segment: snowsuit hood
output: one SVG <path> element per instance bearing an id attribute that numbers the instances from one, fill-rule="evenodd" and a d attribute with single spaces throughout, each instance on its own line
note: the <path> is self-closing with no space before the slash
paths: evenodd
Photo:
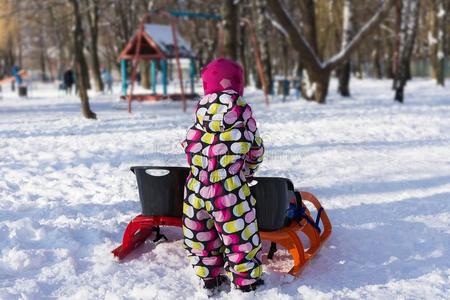
<path id="1" fill-rule="evenodd" d="M 202 69 L 201 74 L 203 84 L 204 94 L 206 95 L 223 91 L 228 90 L 234 90 L 241 96 L 243 95 L 244 85 L 244 72 L 242 68 L 239 64 L 234 61 L 228 59 L 222 58 L 214 60 Z"/>
<path id="2" fill-rule="evenodd" d="M 196 122 L 195 127 L 203 131 L 213 133 L 220 133 L 235 128 L 244 127 L 247 121 L 251 116 L 251 110 L 242 97 L 241 98 L 235 90 L 226 90 L 221 92 L 213 93 L 204 96 L 199 102 L 196 111 Z"/>

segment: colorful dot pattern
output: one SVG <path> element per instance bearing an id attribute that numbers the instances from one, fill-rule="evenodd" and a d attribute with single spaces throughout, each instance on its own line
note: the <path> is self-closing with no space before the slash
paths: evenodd
<path id="1" fill-rule="evenodd" d="M 196 111 L 196 123 L 187 131 L 185 152 L 191 171 L 186 181 L 183 211 L 183 223 L 184 245 L 188 252 L 189 259 L 197 275 L 203 279 L 214 278 L 224 271 L 236 285 L 242 286 L 252 284 L 260 277 L 262 272 L 261 259 L 261 245 L 256 218 L 255 200 L 246 181 L 248 177 L 253 175 L 263 158 L 264 147 L 249 105 L 233 89 L 217 93 L 208 94 L 199 101 Z"/>

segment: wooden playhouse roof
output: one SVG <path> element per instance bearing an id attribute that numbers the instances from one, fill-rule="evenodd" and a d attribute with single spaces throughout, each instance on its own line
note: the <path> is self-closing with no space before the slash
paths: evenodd
<path id="1" fill-rule="evenodd" d="M 134 58 L 139 39 L 140 39 L 140 50 L 138 51 L 139 59 L 143 60 L 160 59 L 175 58 L 175 47 L 173 43 L 172 29 L 170 25 L 150 24 L 144 24 L 143 30 L 139 30 L 130 40 L 117 59 L 120 59 L 130 60 Z M 178 31 L 176 34 L 179 54 L 179 58 L 194 58 L 195 54 L 192 50 L 189 45 L 181 36 Z"/>

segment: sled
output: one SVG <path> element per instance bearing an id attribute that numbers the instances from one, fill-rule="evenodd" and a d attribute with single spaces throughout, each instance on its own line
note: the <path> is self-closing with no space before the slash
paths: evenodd
<path id="1" fill-rule="evenodd" d="M 270 241 L 271 245 L 267 255 L 267 259 L 272 259 L 278 245 L 288 250 L 294 262 L 288 273 L 294 276 L 298 276 L 310 260 L 314 257 L 331 234 L 332 228 L 330 221 L 325 211 L 316 197 L 310 193 L 296 190 L 289 179 L 278 177 L 255 177 L 249 185 L 253 196 L 258 200 L 256 205 L 259 233 L 262 240 Z M 161 232 L 161 226 L 170 226 L 181 227 L 184 184 L 189 173 L 189 168 L 177 167 L 169 167 L 139 166 L 130 168 L 136 176 L 142 209 L 142 213 L 134 218 L 128 225 L 123 236 L 122 244 L 112 251 L 115 257 L 122 259 L 152 236 L 154 242 L 167 239 Z M 286 219 L 286 210 L 295 206 L 296 217 L 292 219 Z M 316 212 L 315 217 L 304 203 L 310 203 Z M 306 244 L 298 236 L 302 233 L 308 239 Z"/>
<path id="2" fill-rule="evenodd" d="M 5 78 L 4 78 L 0 80 L 0 85 L 6 84 L 9 83 L 17 81 L 15 76 L 10 76 Z M 28 74 L 26 70 L 20 70 L 18 74 L 20 76 L 23 78 L 28 76 Z"/>

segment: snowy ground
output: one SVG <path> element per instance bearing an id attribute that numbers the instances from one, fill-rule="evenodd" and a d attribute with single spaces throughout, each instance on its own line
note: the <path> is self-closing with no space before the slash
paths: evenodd
<path id="1" fill-rule="evenodd" d="M 268 108 L 264 106 L 259 93 L 248 92 L 268 153 L 259 174 L 290 177 L 296 186 L 316 194 L 328 211 L 334 227 L 333 236 L 299 278 L 293 279 L 278 272 L 289 265 L 288 256 L 281 251 L 265 269 L 266 285 L 256 292 L 256 299 L 449 299 L 450 288 L 450 88 L 438 88 L 431 80 L 416 80 L 408 85 L 405 105 L 393 104 L 389 81 L 352 80 L 352 99 L 342 99 L 335 94 L 334 81 L 327 106 L 292 99 L 286 103 L 275 102 Z M 181 112 L 179 103 L 166 103 L 135 105 L 135 112 L 130 115 L 111 96 L 98 96 L 91 101 L 99 121 L 81 119 L 78 99 L 50 90 L 51 86 L 37 86 L 29 99 L 19 99 L 4 90 L 0 108 L 0 299 L 165 299 L 206 298 L 198 286 L 181 246 L 181 233 L 176 229 L 166 230 L 171 241 L 154 245 L 149 241 L 119 264 L 109 252 L 119 244 L 127 222 L 140 212 L 135 180 L 128 168 L 133 165 L 184 165 L 185 161 L 178 144 L 192 120 L 192 104 L 187 114 Z M 254 299 L 254 295 L 234 291 L 220 295 L 225 299 Z"/>

